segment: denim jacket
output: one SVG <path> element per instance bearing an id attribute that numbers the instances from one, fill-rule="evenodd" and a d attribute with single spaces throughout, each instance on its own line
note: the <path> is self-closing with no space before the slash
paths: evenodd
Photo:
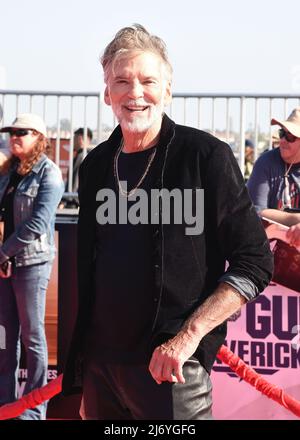
<path id="1" fill-rule="evenodd" d="M 23 178 L 16 189 L 13 208 L 14 212 L 14 226 L 15 230 L 2 245 L 0 248 L 0 265 L 9 258 L 14 257 L 16 266 L 27 266 L 53 260 L 55 254 L 54 231 L 55 215 L 56 209 L 64 191 L 64 186 L 60 170 L 46 155 L 42 155 L 38 162 L 34 165 L 30 173 Z M 9 173 L 0 177 L 0 204 L 4 195 L 10 179 L 11 171 Z"/>

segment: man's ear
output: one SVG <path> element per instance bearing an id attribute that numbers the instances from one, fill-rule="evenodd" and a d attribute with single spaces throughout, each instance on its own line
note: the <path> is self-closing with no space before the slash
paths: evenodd
<path id="1" fill-rule="evenodd" d="M 110 97 L 109 95 L 108 86 L 105 87 L 104 96 L 104 101 L 107 105 L 111 105 Z"/>
<path id="2" fill-rule="evenodd" d="M 165 106 L 166 106 L 170 104 L 172 99 L 171 82 L 169 81 L 167 81 L 165 92 L 164 102 Z"/>

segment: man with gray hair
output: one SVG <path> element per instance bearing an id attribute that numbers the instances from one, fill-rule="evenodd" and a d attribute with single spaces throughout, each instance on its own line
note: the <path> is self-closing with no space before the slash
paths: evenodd
<path id="1" fill-rule="evenodd" d="M 170 103 L 172 71 L 164 42 L 140 25 L 134 25 L 120 30 L 105 50 L 102 59 L 106 86 L 105 103 L 111 106 L 119 124 L 109 139 L 93 150 L 82 163 L 79 174 L 78 272 L 79 310 L 63 381 L 64 394 L 83 390 L 81 414 L 84 419 L 164 419 L 212 419 L 211 384 L 209 374 L 217 352 L 226 335 L 226 319 L 265 288 L 272 275 L 272 259 L 265 233 L 250 201 L 238 166 L 229 146 L 205 132 L 175 124 L 164 113 L 164 107 Z M 183 200 L 182 210 L 190 201 L 184 196 L 192 194 L 194 219 L 203 218 L 203 228 L 195 233 L 186 230 L 191 218 L 185 217 L 179 222 L 179 210 L 164 217 L 165 199 L 160 195 L 174 192 L 174 205 Z M 204 193 L 205 210 L 196 205 L 198 193 Z M 140 222 L 127 220 L 138 217 L 137 212 L 145 211 L 150 206 L 147 216 L 140 217 Z M 158 189 L 159 204 L 149 196 Z M 109 202 L 102 197 L 104 188 Z M 226 259 L 230 264 L 225 272 Z M 138 193 L 142 201 L 135 200 Z"/>

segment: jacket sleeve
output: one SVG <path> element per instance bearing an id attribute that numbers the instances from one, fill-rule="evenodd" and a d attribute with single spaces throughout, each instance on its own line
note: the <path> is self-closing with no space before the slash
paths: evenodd
<path id="1" fill-rule="evenodd" d="M 269 207 L 270 181 L 269 173 L 266 165 L 265 157 L 261 156 L 256 162 L 254 166 L 253 170 L 247 185 L 250 196 L 255 208 L 258 212 Z"/>
<path id="2" fill-rule="evenodd" d="M 64 186 L 60 171 L 54 168 L 47 168 L 44 173 L 39 186 L 38 193 L 34 201 L 32 214 L 30 218 L 19 225 L 14 232 L 5 242 L 0 249 L 0 265 L 9 258 L 15 255 L 22 249 L 38 238 L 48 230 L 49 224 L 54 215 L 61 198 L 64 191 Z"/>
<path id="3" fill-rule="evenodd" d="M 248 300 L 252 299 L 268 285 L 272 277 L 273 265 L 273 258 L 266 235 L 261 222 L 249 197 L 243 178 L 236 160 L 229 146 L 223 142 L 219 142 L 214 149 L 209 157 L 206 175 L 206 182 L 207 200 L 205 209 L 209 208 L 211 218 L 217 231 L 218 246 L 229 264 L 226 271 L 219 281 L 227 282 L 232 285 Z"/>

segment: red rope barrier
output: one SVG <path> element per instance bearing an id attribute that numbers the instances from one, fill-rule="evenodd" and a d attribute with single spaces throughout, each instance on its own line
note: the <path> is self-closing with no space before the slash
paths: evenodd
<path id="1" fill-rule="evenodd" d="M 226 364 L 240 377 L 246 382 L 253 386 L 263 394 L 280 404 L 300 418 L 300 402 L 295 399 L 286 393 L 276 385 L 271 384 L 261 377 L 255 370 L 250 367 L 224 345 L 223 345 L 218 352 L 217 357 Z M 25 411 L 26 409 L 33 408 L 45 401 L 50 399 L 61 392 L 62 384 L 62 374 L 43 387 L 34 390 L 17 401 L 0 407 L 0 420 L 2 420 L 17 417 Z"/>
<path id="2" fill-rule="evenodd" d="M 292 412 L 300 418 L 300 402 L 295 399 L 286 393 L 276 385 L 271 384 L 259 375 L 255 370 L 250 367 L 236 355 L 232 352 L 223 344 L 217 355 L 218 358 L 225 363 L 240 377 L 245 381 L 254 387 L 263 394 L 272 399 Z"/>
<path id="3" fill-rule="evenodd" d="M 17 401 L 7 404 L 3 405 L 0 409 L 0 420 L 3 420 L 17 417 L 21 414 L 27 409 L 34 408 L 45 401 L 50 399 L 57 394 L 61 393 L 62 385 L 62 379 L 63 375 L 61 373 L 58 377 L 42 387 L 34 390 L 27 394 Z"/>

